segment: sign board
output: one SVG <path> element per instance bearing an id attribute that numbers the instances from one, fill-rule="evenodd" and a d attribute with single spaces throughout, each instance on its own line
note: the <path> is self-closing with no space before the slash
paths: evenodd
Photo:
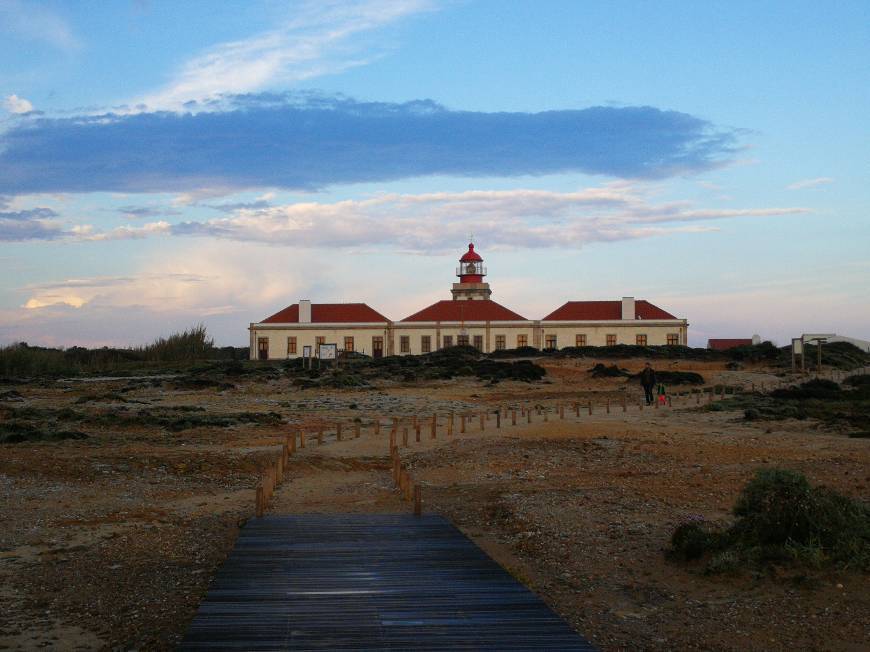
<path id="1" fill-rule="evenodd" d="M 800 338 L 792 338 L 792 350 L 793 354 L 799 355 L 803 355 L 803 340 Z"/>
<path id="2" fill-rule="evenodd" d="M 311 358 L 312 356 L 312 348 L 310 345 L 306 345 L 304 346 L 303 347 L 303 352 L 302 357 L 305 358 Z"/>
<path id="3" fill-rule="evenodd" d="M 337 357 L 337 344 L 319 344 L 319 356 L 321 360 L 335 360 Z"/>

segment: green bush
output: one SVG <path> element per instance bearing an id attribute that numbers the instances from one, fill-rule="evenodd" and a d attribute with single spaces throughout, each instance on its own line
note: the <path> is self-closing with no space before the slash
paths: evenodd
<path id="1" fill-rule="evenodd" d="M 813 487 L 801 473 L 782 469 L 761 469 L 743 489 L 733 510 L 736 520 L 725 530 L 720 531 L 703 522 L 694 521 L 680 525 L 673 533 L 669 555 L 673 558 L 688 560 L 711 556 L 707 568 L 708 572 L 720 572 L 772 563 L 787 563 L 817 567 L 827 565 L 870 570 L 870 506 L 821 486 Z"/>

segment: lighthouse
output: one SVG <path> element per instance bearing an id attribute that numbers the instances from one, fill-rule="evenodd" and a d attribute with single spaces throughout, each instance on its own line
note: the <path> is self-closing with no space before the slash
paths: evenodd
<path id="1" fill-rule="evenodd" d="M 475 250 L 473 243 L 469 243 L 468 249 L 460 258 L 456 274 L 459 278 L 459 282 L 453 284 L 452 290 L 453 300 L 483 300 L 490 299 L 491 291 L 488 283 L 483 280 L 486 273 L 486 269 L 483 264 L 483 259 Z"/>

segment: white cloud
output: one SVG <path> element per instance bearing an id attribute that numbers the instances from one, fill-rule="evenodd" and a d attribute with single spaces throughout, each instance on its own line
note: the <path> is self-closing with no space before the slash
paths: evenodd
<path id="1" fill-rule="evenodd" d="M 0 33 L 4 33 L 31 41 L 41 41 L 61 50 L 69 52 L 77 50 L 81 47 L 81 43 L 65 20 L 57 13 L 48 8 L 44 3 L 29 3 L 18 0 L 0 0 Z"/>
<path id="2" fill-rule="evenodd" d="M 806 179 L 795 182 L 786 186 L 786 189 L 795 190 L 813 188 L 832 183 L 834 179 L 830 177 L 818 177 L 816 178 Z"/>
<path id="3" fill-rule="evenodd" d="M 294 18 L 279 27 L 242 40 L 218 44 L 183 64 L 174 77 L 165 87 L 132 101 L 130 105 L 139 108 L 171 110 L 209 110 L 207 105 L 184 107 L 185 103 L 218 100 L 221 95 L 250 93 L 277 84 L 287 84 L 365 64 L 376 54 L 362 55 L 356 37 L 416 13 L 430 9 L 431 5 L 425 0 L 364 0 L 359 2 L 310 2 L 294 9 Z"/>
<path id="4" fill-rule="evenodd" d="M 651 187 L 642 183 L 617 182 L 573 192 L 526 190 L 445 192 L 418 194 L 384 194 L 360 200 L 345 200 L 332 203 L 304 202 L 285 205 L 235 209 L 228 217 L 178 223 L 156 222 L 137 227 L 123 226 L 110 231 L 81 234 L 81 239 L 108 240 L 139 238 L 155 235 L 197 236 L 298 247 L 389 248 L 418 253 L 434 253 L 451 249 L 471 231 L 483 236 L 488 247 L 519 248 L 578 247 L 588 243 L 646 238 L 675 233 L 696 233 L 715 230 L 713 226 L 694 223 L 739 218 L 763 218 L 808 213 L 809 209 L 798 207 L 723 209 L 702 209 L 682 200 L 655 204 L 650 198 Z"/>
<path id="5" fill-rule="evenodd" d="M 31 102 L 23 98 L 18 97 L 15 93 L 6 97 L 3 104 L 7 111 L 14 114 L 22 114 L 27 113 L 33 110 L 33 106 Z"/>

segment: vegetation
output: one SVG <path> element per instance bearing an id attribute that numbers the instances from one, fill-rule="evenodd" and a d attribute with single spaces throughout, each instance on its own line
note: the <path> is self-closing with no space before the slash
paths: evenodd
<path id="1" fill-rule="evenodd" d="M 832 381 L 821 379 L 810 380 L 796 387 L 778 389 L 766 394 L 759 393 L 738 395 L 707 407 L 706 409 L 729 410 L 743 410 L 745 420 L 779 420 L 791 418 L 800 419 L 815 418 L 830 426 L 853 431 L 866 431 L 870 418 L 870 384 L 863 380 L 867 376 L 852 376 L 850 386 L 844 387 Z"/>
<path id="2" fill-rule="evenodd" d="M 870 506 L 821 486 L 812 486 L 801 473 L 782 469 L 763 469 L 744 487 L 733 510 L 736 520 L 727 528 L 699 519 L 680 524 L 672 534 L 669 556 L 679 560 L 706 560 L 706 571 L 713 573 L 782 564 L 802 565 L 816 567 L 832 565 L 870 571 Z"/>
<path id="3" fill-rule="evenodd" d="M 204 326 L 198 325 L 179 333 L 175 333 L 166 338 L 159 338 L 149 345 L 132 348 L 108 348 L 89 349 L 78 346 L 64 349 L 37 347 L 22 343 L 0 348 L 0 378 L 67 377 L 89 374 L 110 374 L 125 375 L 155 371 L 167 371 L 166 363 L 184 364 L 199 360 L 248 359 L 248 348 L 215 347 Z"/>

